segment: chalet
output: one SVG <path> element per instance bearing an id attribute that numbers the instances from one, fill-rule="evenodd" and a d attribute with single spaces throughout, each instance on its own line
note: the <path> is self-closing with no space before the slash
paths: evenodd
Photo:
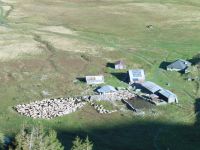
<path id="1" fill-rule="evenodd" d="M 150 92 L 150 94 L 155 96 L 156 95 L 161 99 L 169 103 L 178 103 L 178 99 L 176 95 L 170 91 L 165 89 L 154 83 L 149 81 L 147 81 L 141 84 L 141 86 Z"/>
<path id="2" fill-rule="evenodd" d="M 115 62 L 114 67 L 116 69 L 126 69 L 126 66 L 124 62 L 120 60 L 120 61 Z"/>
<path id="3" fill-rule="evenodd" d="M 175 61 L 174 62 L 167 66 L 167 70 L 172 71 L 177 71 L 186 72 L 184 73 L 188 72 L 188 69 L 191 65 L 192 64 L 188 61 L 180 59 L 179 59 Z"/>
<path id="4" fill-rule="evenodd" d="M 145 80 L 145 74 L 143 69 L 132 69 L 134 70 L 130 70 L 128 71 L 129 77 L 129 82 L 130 84 L 137 83 L 143 83 Z"/>
<path id="5" fill-rule="evenodd" d="M 101 94 L 107 94 L 112 93 L 117 91 L 114 87 L 109 85 L 105 85 L 105 86 L 100 87 L 102 88 L 97 89 L 97 92 Z"/>
<path id="6" fill-rule="evenodd" d="M 86 83 L 90 85 L 91 84 L 100 84 L 104 83 L 104 76 L 102 75 L 98 75 L 100 76 L 86 76 Z"/>

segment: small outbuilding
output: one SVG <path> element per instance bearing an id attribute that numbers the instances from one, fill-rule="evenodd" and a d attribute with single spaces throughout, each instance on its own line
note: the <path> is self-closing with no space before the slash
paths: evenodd
<path id="1" fill-rule="evenodd" d="M 130 84 L 137 83 L 143 83 L 145 80 L 145 73 L 143 69 L 133 69 L 128 71 L 129 77 L 129 82 Z"/>
<path id="2" fill-rule="evenodd" d="M 160 98 L 168 102 L 169 103 L 178 103 L 178 99 L 176 95 L 170 91 L 168 90 L 163 89 L 159 91 L 158 94 Z"/>
<path id="3" fill-rule="evenodd" d="M 176 95 L 177 94 L 172 93 L 171 91 L 167 90 L 152 82 L 148 81 L 147 81 L 143 83 L 142 82 L 141 86 L 150 92 L 151 95 L 150 96 L 154 95 L 152 96 L 156 97 L 156 95 L 161 99 L 167 102 L 168 103 L 178 103 L 178 99 Z"/>
<path id="4" fill-rule="evenodd" d="M 100 76 L 86 76 L 86 83 L 90 85 L 93 84 L 100 84 L 104 83 L 104 76 L 102 75 L 98 75 Z"/>
<path id="5" fill-rule="evenodd" d="M 152 94 L 156 93 L 157 92 L 162 89 L 163 89 L 163 88 L 156 84 L 150 81 L 147 81 L 141 84 L 142 86 L 143 87 L 147 90 Z"/>
<path id="6" fill-rule="evenodd" d="M 191 65 L 192 64 L 188 61 L 181 59 L 179 59 L 175 61 L 174 62 L 167 66 L 167 70 L 172 71 L 177 71 L 186 72 L 184 73 L 188 72 L 188 69 Z"/>
<path id="7" fill-rule="evenodd" d="M 116 70 L 121 69 L 126 69 L 126 65 L 125 65 L 124 61 L 120 60 L 121 61 L 118 61 L 114 63 L 114 67 Z"/>
<path id="8" fill-rule="evenodd" d="M 104 85 L 106 86 L 103 86 L 97 89 L 97 92 L 101 94 L 107 94 L 112 93 L 117 91 L 114 87 L 109 85 Z"/>

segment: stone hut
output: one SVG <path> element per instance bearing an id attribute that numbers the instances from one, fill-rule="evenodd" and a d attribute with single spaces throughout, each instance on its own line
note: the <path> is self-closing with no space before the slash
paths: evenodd
<path id="1" fill-rule="evenodd" d="M 117 70 L 122 69 L 126 69 L 126 65 L 125 65 L 124 61 L 120 61 L 122 60 L 115 62 L 114 64 L 114 68 Z"/>
<path id="2" fill-rule="evenodd" d="M 86 83 L 89 84 L 100 84 L 104 83 L 104 76 L 103 75 L 100 75 L 96 76 L 86 76 Z"/>

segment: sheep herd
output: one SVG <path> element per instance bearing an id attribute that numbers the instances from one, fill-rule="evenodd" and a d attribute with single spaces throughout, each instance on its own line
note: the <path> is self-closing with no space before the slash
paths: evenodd
<path id="1" fill-rule="evenodd" d="M 23 115 L 34 118 L 50 119 L 68 114 L 74 112 L 78 109 L 82 108 L 86 103 L 77 98 L 60 98 L 56 99 L 46 99 L 41 101 L 37 101 L 27 104 L 21 104 L 14 107 L 16 111 L 22 115 Z"/>
<path id="2" fill-rule="evenodd" d="M 124 90 L 125 91 L 120 91 L 112 93 L 107 94 L 97 95 L 79 97 L 67 98 L 47 99 L 40 101 L 30 102 L 32 103 L 26 104 L 20 104 L 14 107 L 14 108 L 19 114 L 30 117 L 34 118 L 51 119 L 55 117 L 57 117 L 69 114 L 76 111 L 81 108 L 87 103 L 94 107 L 97 111 L 98 112 L 102 114 L 106 114 L 116 112 L 116 110 L 107 110 L 102 106 L 104 105 L 98 105 L 93 101 L 105 100 L 109 101 L 113 101 L 125 99 L 130 99 L 136 96 L 128 91 Z"/>

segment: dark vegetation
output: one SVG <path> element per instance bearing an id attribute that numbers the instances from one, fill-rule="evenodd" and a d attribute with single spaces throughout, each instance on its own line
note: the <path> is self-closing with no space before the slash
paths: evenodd
<path id="1" fill-rule="evenodd" d="M 46 150 L 64 150 L 64 148 L 57 138 L 57 134 L 56 131 L 48 129 L 44 129 L 42 126 L 38 126 L 38 127 L 27 128 L 23 127 L 22 128 L 18 134 L 13 138 L 9 138 L 2 134 L 0 134 L 0 150 Z M 72 147 L 68 149 L 75 150 L 92 150 L 93 145 L 92 142 L 90 142 L 88 137 L 84 140 L 81 139 L 77 136 L 72 143 Z M 67 138 L 66 141 L 68 140 Z"/>

